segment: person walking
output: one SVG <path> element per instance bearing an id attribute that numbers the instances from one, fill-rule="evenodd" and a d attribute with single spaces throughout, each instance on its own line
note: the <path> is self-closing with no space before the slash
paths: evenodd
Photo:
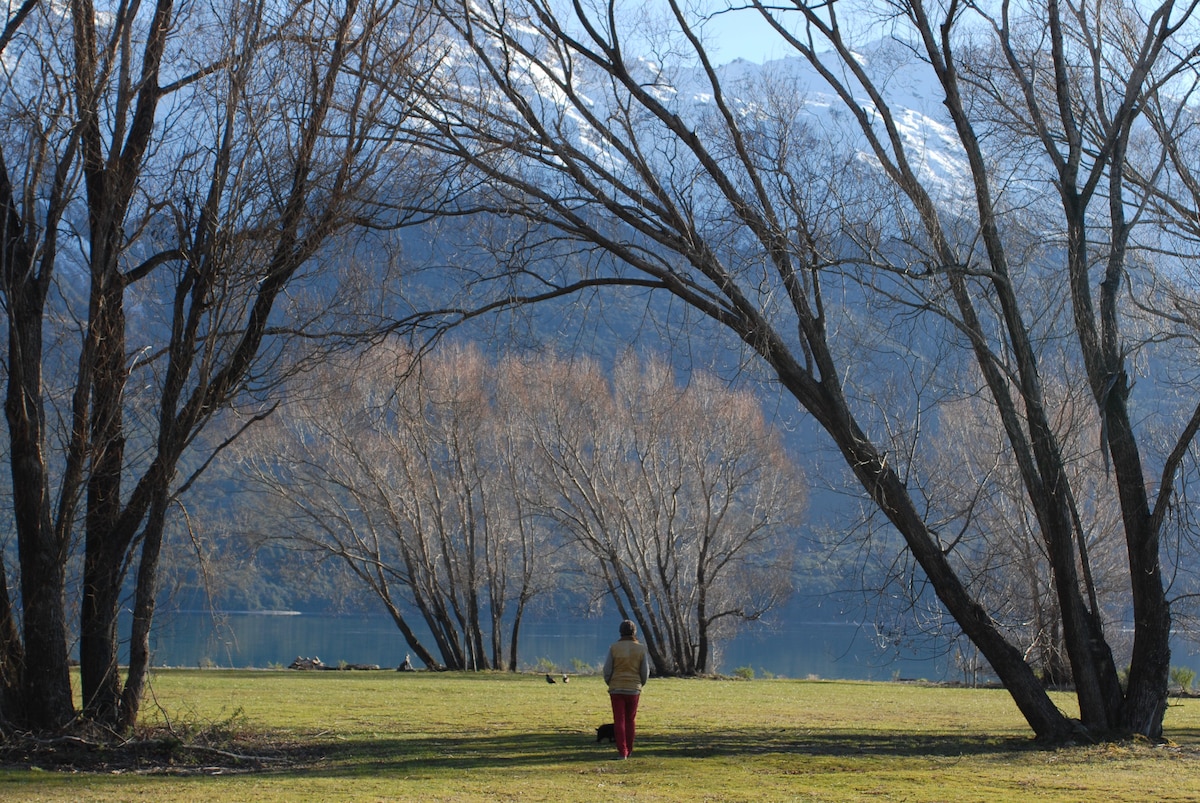
<path id="1" fill-rule="evenodd" d="M 628 619 L 621 622 L 619 629 L 620 639 L 610 646 L 603 668 L 603 676 L 608 687 L 614 721 L 614 736 L 620 759 L 627 759 L 633 751 L 636 717 L 642 689 L 649 677 L 649 660 L 646 647 L 636 639 L 636 625 Z"/>

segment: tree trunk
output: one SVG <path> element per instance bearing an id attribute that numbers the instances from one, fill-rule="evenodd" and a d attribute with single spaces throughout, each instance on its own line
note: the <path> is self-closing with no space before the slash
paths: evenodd
<path id="1" fill-rule="evenodd" d="M 80 631 L 80 671 L 85 711 L 92 720 L 111 726 L 118 724 L 121 688 L 118 664 L 118 619 L 121 589 L 126 573 L 126 551 L 133 537 L 122 523 L 122 481 L 124 469 L 123 400 L 128 373 L 125 351 L 125 317 L 123 311 L 123 285 L 114 261 L 108 257 L 102 241 L 93 246 L 92 292 L 85 353 L 90 354 L 92 370 L 80 378 L 91 385 L 91 461 L 85 525 L 85 556 Z"/>
<path id="2" fill-rule="evenodd" d="M 939 599 L 967 636 L 980 650 L 1040 740 L 1051 742 L 1063 741 L 1073 730 L 1071 722 L 1055 705 L 1020 651 L 1005 639 L 989 615 L 969 594 L 913 504 L 904 483 L 887 464 L 836 397 L 836 392 L 823 387 L 823 404 L 806 404 L 833 439 L 863 487 L 900 533 L 928 578 Z M 780 377 L 801 401 L 811 396 L 811 388 L 803 382 L 790 381 L 786 366 L 780 366 Z"/>
<path id="3" fill-rule="evenodd" d="M 696 606 L 697 624 L 696 673 L 702 675 L 707 671 L 711 647 L 709 634 L 710 624 L 708 613 L 707 596 L 709 582 L 707 568 L 707 549 L 703 549 L 699 558 L 696 578 L 698 598 Z"/>
<path id="4" fill-rule="evenodd" d="M 29 537 L 21 538 L 21 555 L 24 650 L 22 694 L 24 724 L 35 731 L 49 731 L 65 727 L 75 716 L 70 680 L 64 607 L 65 589 L 64 563 L 51 539 Z"/>
<path id="5" fill-rule="evenodd" d="M 137 722 L 151 659 L 149 640 L 156 604 L 158 570 L 166 518 L 167 489 L 165 484 L 157 490 L 156 498 L 149 512 L 141 551 L 130 637 L 128 676 L 121 697 L 119 726 L 123 732 L 132 729 Z"/>
<path id="6" fill-rule="evenodd" d="M 80 671 L 84 710 L 87 716 L 95 721 L 111 725 L 117 723 L 121 690 L 118 661 L 118 620 L 121 585 L 119 576 L 114 576 L 113 562 L 119 567 L 123 551 L 114 555 L 103 543 L 97 544 L 97 539 L 89 537 L 84 572 L 84 585 L 80 618 Z"/>
<path id="7" fill-rule="evenodd" d="M 1167 706 L 1171 655 L 1170 642 L 1172 619 L 1161 572 L 1158 527 L 1147 517 L 1139 528 L 1127 527 L 1129 545 L 1131 585 L 1135 630 L 1128 682 L 1119 719 L 1121 731 L 1160 740 L 1163 732 L 1163 718 Z"/>
<path id="8" fill-rule="evenodd" d="M 24 652 L 14 655 L 6 650 L 6 680 L 15 671 L 20 675 L 21 703 L 14 719 L 33 730 L 53 730 L 67 725 L 75 716 L 69 673 L 64 605 L 66 547 L 52 523 L 44 447 L 44 416 L 41 397 L 42 307 L 44 296 L 31 280 L 32 269 L 18 278 L 6 249 L 4 282 L 8 304 L 9 329 L 8 380 L 5 409 L 8 426 L 14 521 L 18 536 Z M 11 638 L 11 617 L 7 618 L 5 639 Z"/>
<path id="9" fill-rule="evenodd" d="M 1126 403 L 1130 390 L 1126 374 L 1122 369 L 1108 393 L 1099 393 L 1097 399 L 1108 426 L 1109 449 L 1121 499 L 1128 557 L 1134 622 L 1134 640 L 1127 687 L 1115 720 L 1123 731 L 1158 740 L 1162 735 L 1162 720 L 1167 706 L 1170 663 L 1171 614 L 1161 571 L 1160 542 L 1161 520 L 1151 513 L 1143 469 Z"/>
<path id="10" fill-rule="evenodd" d="M 522 623 L 524 608 L 524 599 L 518 601 L 514 615 L 513 623 L 510 636 L 508 670 L 511 672 L 516 672 L 518 667 L 518 652 L 519 636 Z"/>
<path id="11" fill-rule="evenodd" d="M 423 644 L 409 625 L 405 618 L 390 599 L 385 599 L 384 603 L 393 621 L 403 636 L 407 645 L 417 654 L 417 658 L 429 669 L 438 668 L 438 662 L 428 648 Z"/>
<path id="12" fill-rule="evenodd" d="M 504 670 L 508 668 L 506 661 L 504 646 L 504 630 L 503 616 L 504 610 L 502 602 L 498 603 L 497 600 L 503 600 L 503 584 L 499 582 L 493 573 L 489 572 L 488 588 L 492 590 L 494 595 L 490 594 L 488 610 L 489 614 L 491 658 L 491 667 L 496 670 Z"/>
<path id="13" fill-rule="evenodd" d="M 1019 650 L 1007 641 L 983 608 L 971 598 L 928 533 L 917 512 L 912 508 L 898 476 L 875 462 L 859 464 L 855 471 L 862 477 L 865 473 L 864 487 L 875 488 L 876 498 L 903 536 L 928 577 L 938 597 L 969 639 L 979 648 L 1039 739 L 1051 742 L 1063 741 L 1073 730 L 1070 720 L 1054 705 L 1043 686 Z M 877 468 L 873 473 L 867 468 L 872 465 Z"/>
<path id="14" fill-rule="evenodd" d="M 1145 611 L 1153 605 L 1135 606 L 1135 611 L 1142 607 L 1139 620 L 1140 626 L 1136 629 L 1130 671 L 1121 719 L 1123 730 L 1157 740 L 1163 737 L 1163 719 L 1167 705 L 1170 660 L 1169 637 L 1171 621 L 1168 608 L 1163 604 L 1152 614 Z"/>
<path id="15" fill-rule="evenodd" d="M 0 728 L 8 729 L 13 721 L 19 721 L 24 718 L 21 713 L 21 680 L 24 663 L 23 649 L 9 592 L 6 571 L 0 565 Z"/>
<path id="16" fill-rule="evenodd" d="M 1097 735 L 1110 733 L 1117 728 L 1121 703 L 1121 694 L 1113 660 L 1096 612 L 1090 610 L 1080 592 L 1075 564 L 1077 554 L 1073 548 L 1074 536 L 1069 523 L 1064 523 L 1067 533 L 1046 526 L 1047 547 L 1058 595 L 1063 632 L 1082 723 L 1088 731 Z"/>
<path id="17" fill-rule="evenodd" d="M 1131 531 L 1141 536 L 1140 541 L 1129 548 L 1135 632 L 1127 689 L 1120 721 L 1124 730 L 1153 739 L 1162 738 L 1162 723 L 1167 705 L 1171 654 L 1170 647 L 1171 615 L 1162 580 L 1157 532 L 1146 527 L 1147 532 Z"/>

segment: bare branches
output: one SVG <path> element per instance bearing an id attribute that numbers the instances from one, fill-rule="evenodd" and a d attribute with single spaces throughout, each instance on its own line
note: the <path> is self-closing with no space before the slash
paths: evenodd
<path id="1" fill-rule="evenodd" d="M 399 136 L 411 105 L 402 88 L 420 80 L 420 50 L 430 35 L 422 14 L 394 0 L 266 6 L 254 2 L 218 8 L 169 2 L 119 4 L 109 16 L 82 0 L 67 5 L 67 16 L 22 7 L 5 33 L 5 105 L 15 111 L 1 141 L 5 227 L 3 276 L 10 345 L 23 352 L 21 369 L 8 372 L 9 399 L 23 398 L 19 416 L 9 419 L 18 462 L 38 470 L 14 470 L 15 495 L 30 512 L 18 525 L 24 575 L 47 588 L 47 599 L 22 595 L 28 635 L 40 626 L 49 641 L 26 651 L 36 683 L 59 683 L 67 696 L 30 689 L 26 698 L 60 706 L 51 719 L 69 719 L 69 679 L 64 677 L 64 570 L 74 529 L 83 525 L 85 548 L 81 633 L 82 683 L 88 717 L 116 727 L 133 725 L 144 683 L 159 558 L 171 499 L 194 484 L 197 475 L 177 477 L 178 467 L 192 451 L 201 472 L 228 443 L 206 446 L 202 433 L 224 409 L 268 392 L 323 351 L 385 332 L 392 319 L 384 293 L 357 304 L 352 289 L 364 251 L 348 233 L 392 231 L 406 222 L 403 200 L 414 165 Z M 117 666 L 116 616 L 128 572 L 137 572 L 129 677 L 123 691 Z M 46 411 L 57 399 L 41 392 L 46 365 L 70 391 L 68 407 Z M 80 250 L 65 260 L 55 241 L 68 233 L 78 235 Z M 381 288 L 389 285 L 396 262 L 372 265 Z M 64 461 L 47 451 L 52 436 L 68 444 Z M 66 421 L 65 432 L 51 436 L 42 422 Z M 52 268 L 69 274 L 51 295 Z M 43 353 L 41 332 L 53 338 L 56 352 Z M 51 521 L 48 501 L 58 496 L 57 519 Z M 380 89 L 385 76 L 397 94 Z"/>
<path id="2" fill-rule="evenodd" d="M 580 568 L 611 594 L 621 613 L 639 621 L 658 673 L 689 674 L 708 671 L 714 644 L 729 637 L 739 622 L 757 618 L 777 601 L 786 577 L 773 571 L 791 565 L 780 531 L 795 524 L 803 502 L 797 497 L 798 475 L 762 423 L 761 414 L 752 398 L 720 388 L 713 378 L 696 374 L 687 388 L 676 387 L 673 373 L 662 364 L 627 358 L 615 367 L 612 389 L 591 370 L 557 378 L 541 396 L 528 399 L 526 413 L 535 424 L 534 454 L 542 508 L 581 552 Z"/>
<path id="3" fill-rule="evenodd" d="M 293 536 L 341 558 L 391 610 L 398 624 L 416 615 L 433 635 L 442 666 L 467 669 L 516 667 L 516 637 L 524 612 L 567 578 L 581 577 L 612 594 L 616 605 L 642 621 L 659 673 L 692 674 L 709 671 L 715 644 L 730 637 L 740 621 L 755 620 L 784 597 L 791 563 L 784 532 L 795 525 L 804 503 L 796 472 L 751 395 L 729 391 L 711 377 L 695 376 L 687 389 L 676 386 L 674 373 L 658 363 L 621 362 L 612 383 L 593 364 L 511 358 L 491 365 L 472 349 L 446 348 L 425 356 L 413 372 L 391 362 L 406 355 L 385 343 L 354 365 L 316 378 L 324 396 L 289 406 L 276 421 L 268 452 L 252 444 L 247 454 L 254 478 L 292 524 Z M 424 655 L 424 645 L 406 632 L 415 653 Z"/>
<path id="4" fill-rule="evenodd" d="M 268 440 L 251 444 L 245 456 L 254 481 L 274 503 L 276 512 L 293 523 L 293 537 L 339 558 L 386 606 L 414 652 L 428 665 L 459 669 L 516 668 L 516 639 L 527 607 L 553 586 L 557 552 L 545 527 L 526 511 L 526 488 L 511 478 L 526 475 L 528 452 L 509 408 L 500 409 L 499 376 L 486 376 L 484 363 L 475 351 L 449 350 L 416 366 L 407 352 L 385 342 L 351 365 L 331 366 L 316 376 L 311 399 L 288 405 Z M 433 646 L 424 644 L 409 620 L 420 621 L 433 636 Z"/>
<path id="5" fill-rule="evenodd" d="M 1088 387 L 1121 502 L 1132 603 L 1139 611 L 1144 667 L 1128 697 L 1147 707 L 1165 687 L 1167 622 L 1145 456 L 1130 408 L 1132 366 L 1150 359 L 1135 346 L 1181 336 L 1184 317 L 1139 291 L 1140 302 L 1164 315 L 1158 329 L 1121 293 L 1133 265 L 1162 281 L 1137 235 L 1192 204 L 1166 135 L 1151 149 L 1142 124 L 1153 99 L 1187 87 L 1194 65 L 1192 6 L 1139 9 L 1126 3 L 930 4 L 917 0 L 844 15 L 831 3 L 751 4 L 805 66 L 781 65 L 779 82 L 740 86 L 710 58 L 695 18 L 683 5 L 669 3 L 657 29 L 636 28 L 608 6 L 562 8 L 517 0 L 485 7 L 453 4 L 440 9 L 474 67 L 465 93 L 446 80 L 421 111 L 430 146 L 462 168 L 453 177 L 467 208 L 527 219 L 536 230 L 551 228 L 589 248 L 588 276 L 563 275 L 572 266 L 539 261 L 535 248 L 521 249 L 505 279 L 536 285 L 543 267 L 556 288 L 647 280 L 734 333 L 831 437 L 865 492 L 900 534 L 942 603 L 999 674 L 1038 733 L 1054 739 L 1072 731 L 1030 672 L 1027 648 L 1015 649 L 978 601 L 989 578 L 953 561 L 974 535 L 1000 473 L 984 474 L 958 507 L 929 476 L 928 436 L 943 411 L 924 400 L 986 398 L 1023 492 L 1054 578 L 1055 604 L 1086 722 L 1100 732 L 1146 721 L 1147 708 L 1130 720 L 1104 628 L 1084 478 L 1072 468 L 1095 448 L 1063 427 L 1076 396 L 1046 387 Z M 1173 205 L 1150 190 L 1167 177 L 1184 189 Z M 643 58 L 632 42 L 662 42 L 662 61 Z M 1188 129 L 1182 114 L 1164 114 L 1160 131 Z M 615 566 L 603 578 L 615 590 L 626 580 Z M 943 526 L 956 533 L 949 554 L 937 531 Z M 1189 444 L 1196 433 L 1184 422 L 1179 443 Z M 504 298 L 536 297 L 539 292 L 506 292 Z M 770 91 L 792 80 L 795 92 Z"/>

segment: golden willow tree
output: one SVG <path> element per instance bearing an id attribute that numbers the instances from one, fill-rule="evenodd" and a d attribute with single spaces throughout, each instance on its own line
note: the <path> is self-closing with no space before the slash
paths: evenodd
<path id="1" fill-rule="evenodd" d="M 624 357 L 609 376 L 593 361 L 511 356 L 491 363 L 475 348 L 445 346 L 420 358 L 388 341 L 353 359 L 332 361 L 295 386 L 277 413 L 238 444 L 240 484 L 254 491 L 254 519 L 272 540 L 349 569 L 353 582 L 383 605 L 417 659 L 432 669 L 517 669 L 520 630 L 530 609 L 552 592 L 564 590 L 614 604 L 621 615 L 637 620 L 658 674 L 693 675 L 707 672 L 720 648 L 747 622 L 759 619 L 789 595 L 794 532 L 806 501 L 803 479 L 753 395 L 696 371 L 681 388 L 674 371 L 660 361 Z"/>
<path id="2" fill-rule="evenodd" d="M 1195 138 L 1198 23 L 1194 3 L 911 0 L 750 3 L 733 13 L 758 14 L 776 37 L 775 53 L 791 56 L 751 83 L 718 66 L 706 43 L 723 19 L 676 0 L 650 7 L 621 2 L 439 1 L 436 6 L 453 35 L 454 56 L 421 106 L 422 125 L 412 132 L 454 166 L 443 177 L 463 209 L 525 220 L 528 228 L 495 252 L 507 258 L 503 305 L 615 285 L 667 294 L 735 338 L 821 428 L 949 615 L 985 657 L 1039 737 L 1049 740 L 1134 733 L 1159 738 L 1167 699 L 1171 625 L 1165 545 L 1185 517 L 1177 515 L 1200 416 L 1194 390 L 1174 384 L 1165 364 L 1194 358 L 1195 174 Z M 997 610 L 986 606 L 968 570 L 967 534 L 982 524 L 957 488 L 948 500 L 925 458 L 941 401 L 970 399 L 990 409 L 976 418 L 1000 428 L 1005 463 L 1014 467 L 1030 525 L 1007 535 L 1036 539 L 1057 601 L 1052 610 L 1080 710 L 1076 721 L 1057 707 Z M 1111 473 L 1125 554 L 1120 611 L 1101 608 L 1087 548 L 1095 526 L 1087 493 L 1097 484 L 1070 469 L 1085 456 Z M 1093 406 L 1098 437 L 1065 438 L 1063 398 Z M 1134 629 L 1126 680 L 1118 675 L 1113 618 L 1128 612 Z M 1081 455 L 1072 444 L 1089 443 L 1103 456 Z M 1046 387 L 1086 389 L 1084 394 L 1049 394 Z"/>
<path id="3" fill-rule="evenodd" d="M 576 571 L 613 602 L 621 616 L 636 621 L 657 674 L 693 676 L 711 672 L 720 649 L 746 623 L 760 619 L 789 596 L 796 536 L 807 504 L 806 481 L 763 414 L 760 400 L 751 392 L 732 389 L 708 372 L 694 370 L 681 388 L 673 370 L 661 360 L 642 361 L 628 355 L 616 362 L 608 381 L 594 364 L 507 365 L 504 373 L 524 379 L 507 383 L 521 394 L 513 405 L 528 442 L 522 453 L 529 466 L 531 510 L 546 518 L 574 550 Z"/>

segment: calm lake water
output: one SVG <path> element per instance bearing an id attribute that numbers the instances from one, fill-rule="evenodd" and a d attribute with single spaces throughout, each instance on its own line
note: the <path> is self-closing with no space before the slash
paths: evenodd
<path id="1" fill-rule="evenodd" d="M 318 657 L 329 666 L 343 662 L 395 668 L 410 651 L 390 619 L 379 616 L 338 616 L 305 613 L 169 612 L 158 616 L 152 644 L 155 666 L 210 666 L 240 668 L 263 668 L 289 664 L 297 657 Z M 728 674 L 741 667 L 751 667 L 760 678 L 768 674 L 790 678 L 861 679 L 884 680 L 898 677 L 937 680 L 962 679 L 946 658 L 898 659 L 893 655 L 881 655 L 875 645 L 871 628 L 847 623 L 815 622 L 789 625 L 786 629 L 760 630 L 745 633 L 726 646 L 717 669 Z M 524 670 L 546 659 L 563 671 L 573 672 L 577 662 L 598 667 L 615 635 L 615 623 L 604 620 L 582 620 L 565 622 L 532 621 L 522 626 L 519 661 Z"/>
<path id="2" fill-rule="evenodd" d="M 152 644 L 154 666 L 260 668 L 290 664 L 297 657 L 320 657 L 328 666 L 343 662 L 395 668 L 410 651 L 390 619 L 382 616 L 339 616 L 305 613 L 169 612 L 158 615 Z M 915 656 L 879 651 L 872 627 L 840 622 L 793 622 L 783 628 L 750 630 L 726 645 L 716 670 L 728 674 L 741 667 L 751 667 L 758 676 L 862 680 L 921 679 L 936 681 L 967 680 L 949 656 Z M 598 620 L 532 621 L 522 626 L 519 660 L 522 669 L 531 668 L 544 658 L 563 671 L 574 672 L 577 662 L 598 667 L 615 635 L 615 622 Z M 1186 666 L 1200 671 L 1200 661 L 1194 644 L 1181 641 L 1173 645 L 1172 666 Z"/>

